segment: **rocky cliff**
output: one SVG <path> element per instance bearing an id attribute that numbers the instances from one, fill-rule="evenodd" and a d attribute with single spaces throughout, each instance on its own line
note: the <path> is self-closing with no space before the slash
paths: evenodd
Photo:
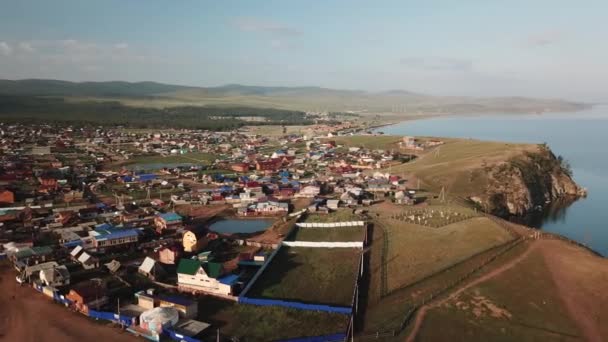
<path id="1" fill-rule="evenodd" d="M 537 152 L 527 152 L 497 165 L 487 166 L 485 170 L 488 180 L 484 193 L 469 198 L 476 203 L 485 211 L 500 216 L 522 216 L 534 210 L 541 209 L 555 200 L 568 197 L 572 198 L 583 196 L 586 192 L 573 181 L 568 163 L 560 157 L 556 157 L 546 145 L 541 145 Z"/>

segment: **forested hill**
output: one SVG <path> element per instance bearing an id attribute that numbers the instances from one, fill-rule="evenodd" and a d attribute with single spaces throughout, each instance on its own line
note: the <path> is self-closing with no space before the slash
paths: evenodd
<path id="1" fill-rule="evenodd" d="M 7 95 L 51 96 L 80 96 L 103 97 L 134 97 L 149 96 L 183 90 L 191 89 L 192 87 L 165 84 L 153 82 L 139 82 L 133 83 L 120 81 L 102 82 L 73 82 L 57 80 L 29 79 L 24 80 L 0 80 L 0 94 Z"/>
<path id="2" fill-rule="evenodd" d="M 228 130 L 250 124 L 261 125 L 273 124 L 296 125 L 312 124 L 312 117 L 307 117 L 304 112 L 279 109 L 235 106 L 229 107 L 205 106 L 180 106 L 164 108 L 158 108 L 127 106 L 115 101 L 92 101 L 68 102 L 61 98 L 53 98 L 26 96 L 12 96 L 0 95 L 0 122 L 28 122 L 67 123 L 78 125 L 94 125 L 115 126 L 119 125 L 142 128 L 185 128 L 219 130 Z"/>
<path id="3" fill-rule="evenodd" d="M 572 111 L 587 108 L 585 104 L 557 99 L 539 99 L 524 97 L 490 97 L 436 96 L 400 90 L 380 92 L 334 89 L 311 86 L 305 87 L 275 87 L 232 84 L 216 87 L 194 87 L 148 82 L 131 83 L 118 81 L 110 82 L 72 82 L 53 80 L 30 79 L 13 81 L 9 80 L 0 80 L 0 95 L 43 96 L 95 99 L 100 101 L 113 100 L 120 101 L 126 104 L 133 104 L 133 99 L 144 100 L 137 102 L 137 106 L 158 107 L 189 105 L 220 105 L 274 108 L 281 108 L 302 111 L 328 111 L 338 112 L 353 111 L 361 113 L 391 113 L 396 115 L 419 114 L 502 113 L 525 113 L 551 111 Z"/>

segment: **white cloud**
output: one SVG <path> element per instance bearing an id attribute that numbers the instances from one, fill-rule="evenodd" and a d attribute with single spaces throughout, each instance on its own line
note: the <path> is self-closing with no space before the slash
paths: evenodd
<path id="1" fill-rule="evenodd" d="M 30 53 L 35 51 L 35 50 L 31 44 L 27 42 L 20 42 L 18 45 L 19 50 Z"/>
<path id="2" fill-rule="evenodd" d="M 119 44 L 114 44 L 113 47 L 114 49 L 119 50 L 125 50 L 130 46 L 126 43 L 117 43 Z"/>
<path id="3" fill-rule="evenodd" d="M 12 54 L 13 50 L 11 46 L 7 43 L 2 41 L 1 43 L 0 41 L 0 55 L 8 56 Z"/>

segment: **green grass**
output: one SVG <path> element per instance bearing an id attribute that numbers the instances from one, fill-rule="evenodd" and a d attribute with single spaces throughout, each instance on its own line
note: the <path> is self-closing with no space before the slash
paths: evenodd
<path id="1" fill-rule="evenodd" d="M 362 135 L 360 136 L 350 136 L 336 137 L 327 140 L 334 140 L 339 145 L 343 145 L 347 147 L 360 147 L 370 149 L 377 149 L 388 150 L 393 149 L 398 150 L 399 148 L 398 142 L 402 140 L 400 136 L 381 135 L 376 136 L 366 135 Z"/>
<path id="2" fill-rule="evenodd" d="M 364 241 L 365 236 L 365 227 L 351 227 L 329 228 L 304 228 L 296 227 L 292 239 L 294 241 L 336 242 Z"/>
<path id="3" fill-rule="evenodd" d="M 388 251 L 387 256 L 388 280 L 388 290 L 391 291 L 407 285 L 448 266 L 463 260 L 477 253 L 510 240 L 512 236 L 492 221 L 483 217 L 479 217 L 448 225 L 437 229 L 406 223 L 396 220 L 386 219 L 382 221 L 388 232 Z"/>
<path id="4" fill-rule="evenodd" d="M 354 284 L 360 259 L 361 250 L 348 248 L 315 248 L 281 247 L 281 249 L 252 288 L 248 294 L 249 297 L 279 299 L 312 303 L 345 306 L 350 306 L 354 289 Z"/>
<path id="5" fill-rule="evenodd" d="M 419 158 L 412 162 L 391 168 L 393 173 L 400 174 L 407 176 L 413 173 L 421 180 L 424 187 L 435 192 L 439 192 L 443 186 L 449 195 L 465 196 L 482 193 L 489 184 L 484 167 L 505 162 L 516 156 L 520 155 L 525 151 L 537 151 L 537 145 L 494 142 L 459 139 L 443 139 L 445 144 L 435 148 L 422 152 Z"/>
<path id="6" fill-rule="evenodd" d="M 188 153 L 177 155 L 171 155 L 167 156 L 155 155 L 137 156 L 133 158 L 128 160 L 125 164 L 129 165 L 136 164 L 160 164 L 191 163 L 208 164 L 218 159 L 217 155 L 209 153 L 197 152 Z"/>
<path id="7" fill-rule="evenodd" d="M 569 316 L 542 256 L 539 252 L 535 251 L 515 267 L 492 279 L 466 291 L 458 297 L 442 306 L 429 311 L 417 339 L 421 341 L 444 339 L 449 336 L 458 336 L 467 341 L 573 341 L 583 339 L 577 328 Z M 435 329 L 439 325 L 443 329 Z"/>
<path id="8" fill-rule="evenodd" d="M 199 298 L 199 320 L 209 323 L 218 328 L 223 336 L 237 337 L 242 340 L 251 341 L 267 341 L 303 337 L 318 336 L 344 332 L 347 327 L 349 316 L 315 311 L 307 311 L 276 307 L 266 307 L 238 304 L 234 302 L 219 299 L 208 296 Z M 215 341 L 216 329 L 209 329 L 203 341 Z"/>
<path id="9" fill-rule="evenodd" d="M 340 209 L 332 213 L 326 214 L 321 214 L 309 213 L 303 222 L 310 223 L 333 223 L 337 222 L 358 221 L 362 220 L 360 216 L 353 213 L 352 209 Z"/>

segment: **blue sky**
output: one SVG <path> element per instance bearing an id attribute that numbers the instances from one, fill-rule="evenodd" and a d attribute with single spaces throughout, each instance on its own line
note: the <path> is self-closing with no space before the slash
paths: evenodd
<path id="1" fill-rule="evenodd" d="M 93 1 L 71 0 L 3 0 L 0 16 L 0 78 L 52 78 L 72 80 L 148 80 L 200 86 L 210 86 L 231 83 L 296 86 L 306 85 L 375 91 L 399 89 L 436 94 L 481 96 L 514 95 L 564 98 L 589 101 L 608 101 L 608 45 L 604 42 L 608 34 L 608 1 L 588 0 L 583 3 L 556 0 L 366 1 L 353 0 L 335 1 L 296 0 L 264 1 L 246 0 L 198 1 L 115 0 Z"/>

